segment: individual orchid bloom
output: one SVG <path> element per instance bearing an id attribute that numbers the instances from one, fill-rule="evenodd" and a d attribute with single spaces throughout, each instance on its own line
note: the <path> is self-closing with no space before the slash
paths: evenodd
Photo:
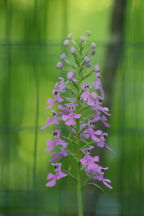
<path id="1" fill-rule="evenodd" d="M 99 168 L 96 175 L 92 177 L 94 178 L 93 179 L 100 181 L 102 181 L 105 186 L 111 189 L 112 189 L 112 186 L 108 184 L 112 182 L 110 181 L 112 180 L 106 179 L 102 176 L 104 176 L 104 170 L 105 170 L 109 169 L 107 168 L 108 167 L 104 168 L 100 166 L 99 167 Z"/>
<path id="2" fill-rule="evenodd" d="M 97 73 L 96 79 L 93 86 L 95 90 L 96 89 L 100 89 L 99 90 L 101 94 L 101 97 L 104 97 L 104 93 L 103 89 L 100 78 L 100 73 Z"/>
<path id="3" fill-rule="evenodd" d="M 57 164 L 52 163 L 53 167 L 54 166 L 56 174 L 55 175 L 50 173 L 48 175 L 47 180 L 51 180 L 46 184 L 46 187 L 52 187 L 56 185 L 56 180 L 58 180 L 62 178 L 67 176 L 67 174 L 62 171 L 61 168 L 61 163 L 55 163 Z"/>
<path id="4" fill-rule="evenodd" d="M 87 138 L 91 137 L 91 139 L 97 142 L 99 141 L 99 138 L 95 135 L 101 135 L 102 133 L 102 131 L 100 130 L 94 131 L 93 129 L 94 125 L 94 121 L 92 120 L 88 120 L 88 126 L 81 134 L 84 138 L 89 139 Z"/>
<path id="5" fill-rule="evenodd" d="M 46 128 L 50 125 L 54 124 L 58 125 L 59 124 L 59 120 L 57 116 L 57 114 L 54 110 L 50 111 L 53 113 L 53 120 L 49 117 L 47 118 L 46 125 L 42 126 L 41 129 L 45 129 Z"/>
<path id="6" fill-rule="evenodd" d="M 110 151 L 113 153 L 114 153 L 112 149 L 107 145 L 105 141 L 105 137 L 108 136 L 108 133 L 102 133 L 100 136 L 98 143 L 97 141 L 97 146 L 101 148 L 105 147 Z"/>
<path id="7" fill-rule="evenodd" d="M 67 76 L 68 82 L 67 83 L 70 81 L 77 82 L 78 80 L 74 78 L 75 72 L 73 71 L 69 72 L 68 71 Z"/>
<path id="8" fill-rule="evenodd" d="M 97 98 L 97 94 L 94 92 L 90 93 L 89 91 L 90 87 L 86 81 L 82 86 L 83 87 L 83 91 L 81 95 L 81 97 L 85 103 L 86 101 L 88 105 L 93 106 L 94 106 L 96 98 Z"/>
<path id="9" fill-rule="evenodd" d="M 45 108 L 48 109 L 52 108 L 55 103 L 59 103 L 64 101 L 64 99 L 60 97 L 60 95 L 59 91 L 55 90 L 53 90 L 53 93 L 55 97 L 55 100 L 54 100 L 50 98 L 48 101 L 49 106 Z"/>
<path id="10" fill-rule="evenodd" d="M 61 92 L 65 92 L 66 86 L 63 78 L 61 77 L 59 77 L 59 82 L 56 83 L 55 87 L 56 91 Z"/>
<path id="11" fill-rule="evenodd" d="M 81 114 L 76 114 L 74 111 L 77 105 L 76 104 L 72 104 L 70 103 L 65 105 L 68 106 L 69 114 L 67 115 L 62 115 L 62 118 L 64 122 L 65 120 L 65 124 L 69 126 L 71 125 L 75 125 L 76 124 L 74 120 L 75 119 L 79 119 L 81 116 Z"/>
<path id="12" fill-rule="evenodd" d="M 55 130 L 53 131 L 52 131 L 55 138 L 55 141 L 48 140 L 47 142 L 47 146 L 48 148 L 44 151 L 48 151 L 49 152 L 53 150 L 55 146 L 60 145 L 62 146 L 66 144 L 66 143 L 63 139 L 62 140 L 60 136 L 61 130 Z"/>
<path id="13" fill-rule="evenodd" d="M 97 170 L 98 165 L 94 162 L 99 162 L 99 156 L 97 156 L 91 157 L 90 154 L 90 150 L 91 150 L 95 147 L 91 146 L 88 148 L 86 148 L 81 151 L 85 154 L 84 155 L 82 159 L 80 159 L 80 161 L 83 166 L 87 165 L 86 168 L 86 172 L 89 173 L 93 171 L 93 170 Z"/>

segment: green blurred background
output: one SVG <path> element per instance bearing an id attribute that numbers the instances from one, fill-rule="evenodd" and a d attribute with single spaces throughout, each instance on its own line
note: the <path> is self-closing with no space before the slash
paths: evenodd
<path id="1" fill-rule="evenodd" d="M 44 123 L 49 113 L 45 108 L 48 99 L 52 94 L 52 90 L 57 79 L 60 74 L 56 69 L 56 64 L 60 54 L 64 49 L 61 43 L 71 31 L 76 39 L 88 29 L 92 34 L 90 39 L 97 44 L 97 52 L 95 61 L 102 69 L 104 86 L 106 97 L 105 102 L 110 108 L 112 116 L 110 120 L 111 127 L 109 133 L 108 143 L 116 153 L 114 155 L 106 151 L 103 155 L 103 162 L 105 166 L 109 166 L 107 177 L 112 180 L 113 190 L 111 191 L 103 187 L 106 191 L 104 193 L 92 187 L 88 187 L 83 194 L 85 215 L 108 216 L 144 216 L 144 210 L 144 91 L 144 4 L 144 0 L 0 0 L 0 111 L 0 216 L 14 215 L 65 216 L 77 216 L 76 210 L 75 187 L 69 178 L 60 181 L 55 188 L 50 189 L 45 188 L 46 178 L 50 168 L 48 163 L 49 155 L 44 152 L 46 141 L 51 135 L 44 132 L 39 129 Z"/>

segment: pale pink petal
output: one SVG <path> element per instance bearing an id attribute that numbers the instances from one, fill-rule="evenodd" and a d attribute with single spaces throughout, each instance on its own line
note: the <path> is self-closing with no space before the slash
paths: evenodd
<path id="1" fill-rule="evenodd" d="M 56 179 L 54 179 L 52 180 L 46 184 L 46 187 L 53 187 L 56 183 Z"/>
<path id="2" fill-rule="evenodd" d="M 76 124 L 74 120 L 72 118 L 65 122 L 66 125 L 70 126 L 71 125 L 75 125 Z"/>
<path id="3" fill-rule="evenodd" d="M 96 135 L 101 135 L 102 133 L 102 131 L 100 130 L 98 130 L 93 133 Z"/>
<path id="4" fill-rule="evenodd" d="M 98 142 L 100 140 L 94 135 L 91 136 L 91 137 L 94 141 Z"/>
<path id="5" fill-rule="evenodd" d="M 74 114 L 74 118 L 79 119 L 81 116 L 81 114 Z"/>
<path id="6" fill-rule="evenodd" d="M 65 121 L 69 119 L 69 115 L 62 115 L 62 119 Z"/>
<path id="7" fill-rule="evenodd" d="M 50 173 L 49 172 L 47 179 L 48 180 L 54 178 L 55 175 L 54 175 Z"/>

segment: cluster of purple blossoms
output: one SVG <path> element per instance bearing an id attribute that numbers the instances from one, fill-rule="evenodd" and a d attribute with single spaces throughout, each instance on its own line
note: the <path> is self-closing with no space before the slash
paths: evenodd
<path id="1" fill-rule="evenodd" d="M 49 173 L 47 178 L 48 182 L 45 186 L 50 187 L 55 186 L 56 181 L 70 174 L 77 181 L 77 173 L 71 173 L 71 169 L 68 173 L 66 168 L 62 172 L 62 162 L 64 158 L 73 157 L 75 162 L 77 164 L 79 171 L 79 178 L 83 187 L 84 180 L 81 176 L 80 172 L 85 172 L 87 178 L 93 181 L 100 181 L 106 186 L 111 189 L 110 180 L 105 178 L 104 175 L 108 167 L 99 166 L 100 160 L 99 156 L 92 156 L 91 150 L 94 154 L 97 150 L 97 148 L 105 148 L 110 151 L 113 152 L 106 142 L 107 133 L 96 129 L 101 121 L 104 127 L 111 127 L 107 122 L 110 115 L 107 107 L 103 106 L 104 94 L 103 88 L 101 82 L 101 78 L 100 67 L 97 65 L 92 66 L 91 60 L 96 52 L 96 45 L 93 41 L 88 49 L 86 43 L 90 33 L 86 31 L 86 36 L 81 36 L 79 42 L 77 42 L 73 39 L 72 34 L 69 34 L 64 42 L 64 46 L 68 47 L 69 54 L 61 53 L 60 60 L 56 66 L 57 69 L 64 70 L 65 74 L 64 78 L 60 77 L 58 82 L 56 83 L 55 88 L 52 92 L 53 94 L 53 99 L 48 99 L 48 105 L 45 109 L 56 109 L 51 111 L 53 116 L 48 118 L 45 125 L 40 128 L 43 129 L 55 125 L 59 128 L 51 130 L 55 140 L 48 140 L 47 145 L 46 152 L 50 152 L 52 151 L 50 160 L 54 168 L 55 174 Z M 93 74 L 95 74 L 95 81 L 91 82 L 86 80 Z M 56 152 L 53 152 L 54 148 Z"/>

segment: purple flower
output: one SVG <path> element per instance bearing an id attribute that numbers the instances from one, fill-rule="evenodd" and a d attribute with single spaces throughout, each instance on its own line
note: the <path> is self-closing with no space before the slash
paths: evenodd
<path id="1" fill-rule="evenodd" d="M 111 189 L 112 189 L 112 186 L 107 183 L 111 183 L 111 180 L 107 179 L 106 180 L 103 176 L 104 174 L 104 170 L 105 170 L 109 169 L 107 168 L 108 167 L 104 168 L 100 166 L 99 167 L 98 171 L 97 169 L 97 174 L 92 178 L 95 179 L 99 181 L 102 181 L 104 185 Z"/>
<path id="2" fill-rule="evenodd" d="M 76 47 L 72 46 L 70 48 L 70 52 L 73 56 L 75 53 L 75 48 Z"/>
<path id="3" fill-rule="evenodd" d="M 94 131 L 93 129 L 94 125 L 94 121 L 92 120 L 88 120 L 88 125 L 86 129 L 82 132 L 81 137 L 82 135 L 85 139 L 89 139 L 87 138 L 92 137 L 90 138 L 96 142 L 100 141 L 99 140 L 99 137 L 98 139 L 96 135 L 101 135 L 102 133 L 102 131 L 100 130 Z"/>
<path id="4" fill-rule="evenodd" d="M 60 136 L 61 130 L 55 130 L 54 129 L 53 134 L 55 138 L 55 141 L 53 142 L 50 140 L 48 140 L 47 145 L 48 149 L 44 150 L 49 152 L 53 150 L 55 146 L 60 145 L 62 146 L 67 144 L 66 143 L 62 138 L 61 140 Z"/>
<path id="5" fill-rule="evenodd" d="M 84 152 L 84 157 L 81 159 L 80 160 L 81 163 L 84 167 L 87 163 L 86 171 L 87 173 L 94 172 L 92 171 L 97 170 L 98 165 L 96 164 L 95 163 L 95 162 L 99 162 L 99 156 L 97 156 L 91 157 L 90 154 L 90 150 L 94 148 L 93 146 L 89 146 L 91 147 L 82 150 L 83 154 Z"/>
<path id="6" fill-rule="evenodd" d="M 97 75 L 96 79 L 94 83 L 94 87 L 93 85 L 94 89 L 99 89 L 100 93 L 101 93 L 101 97 L 104 97 L 104 93 L 102 85 L 99 77 L 100 77 L 100 73 L 97 73 Z"/>
<path id="7" fill-rule="evenodd" d="M 86 101 L 88 105 L 93 106 L 95 103 L 95 99 L 97 98 L 97 94 L 94 92 L 90 93 L 89 90 L 90 88 L 87 82 L 86 82 L 82 84 L 82 86 L 84 90 L 80 97 L 82 98 L 85 103 Z"/>
<path id="8" fill-rule="evenodd" d="M 63 69 L 63 64 L 60 62 L 58 62 L 56 66 L 57 69 Z"/>
<path id="9" fill-rule="evenodd" d="M 45 109 L 49 109 L 52 108 L 55 103 L 59 103 L 63 101 L 64 101 L 60 96 L 60 95 L 59 91 L 55 90 L 53 90 L 53 93 L 55 97 L 55 100 L 52 100 L 51 97 L 48 101 L 49 106 Z"/>
<path id="10" fill-rule="evenodd" d="M 48 175 L 47 180 L 52 180 L 50 181 L 45 185 L 48 187 L 52 187 L 56 184 L 56 180 L 58 180 L 62 178 L 67 176 L 67 174 L 62 171 L 61 168 L 61 163 L 55 163 L 57 164 L 52 163 L 53 167 L 54 166 L 56 174 L 54 175 L 50 173 Z"/>
<path id="11" fill-rule="evenodd" d="M 54 110 L 50 111 L 53 113 L 53 120 L 49 117 L 47 118 L 46 125 L 42 126 L 41 129 L 45 129 L 46 128 L 50 125 L 54 124 L 58 125 L 59 123 L 59 119 L 57 118 L 57 114 Z"/>
<path id="12" fill-rule="evenodd" d="M 68 72 L 67 75 L 68 81 L 78 82 L 76 81 L 79 81 L 74 78 L 74 72 L 72 71 L 70 72 Z"/>
<path id="13" fill-rule="evenodd" d="M 114 153 L 111 148 L 107 145 L 105 141 L 105 137 L 108 136 L 108 133 L 102 133 L 100 136 L 100 138 L 98 142 L 97 141 L 97 146 L 101 148 L 105 147 L 110 151 L 113 153 Z"/>
<path id="14" fill-rule="evenodd" d="M 64 46 L 68 46 L 69 44 L 69 40 L 65 40 L 64 42 Z"/>
<path id="15" fill-rule="evenodd" d="M 81 116 L 81 114 L 78 114 L 74 113 L 74 111 L 77 105 L 76 104 L 72 104 L 70 103 L 65 105 L 68 107 L 69 113 L 68 115 L 62 115 L 62 118 L 64 122 L 65 120 L 65 124 L 69 126 L 71 125 L 75 125 L 76 124 L 74 120 L 75 119 L 79 119 Z"/>
<path id="16" fill-rule="evenodd" d="M 65 53 L 62 53 L 60 57 L 60 60 L 65 61 L 66 59 L 67 58 Z"/>
<path id="17" fill-rule="evenodd" d="M 56 83 L 55 88 L 58 92 L 65 92 L 66 87 L 65 84 L 64 79 L 61 77 L 59 77 L 59 79 L 60 81 Z"/>

